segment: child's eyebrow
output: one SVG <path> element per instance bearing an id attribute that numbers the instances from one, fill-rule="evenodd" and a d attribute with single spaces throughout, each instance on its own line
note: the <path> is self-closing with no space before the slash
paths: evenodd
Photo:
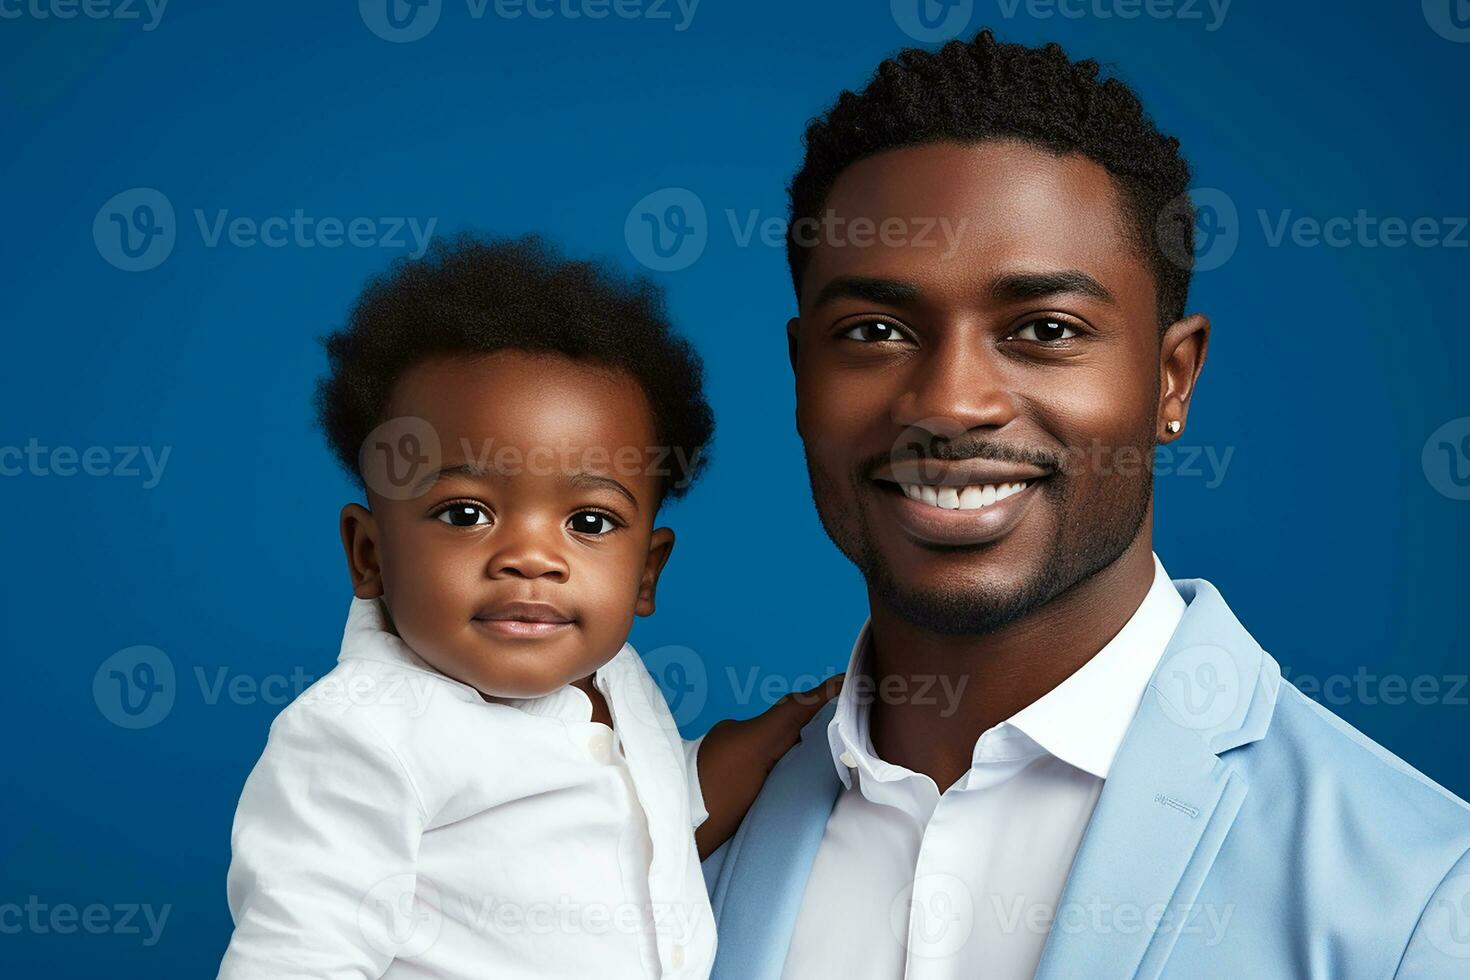
<path id="1" fill-rule="evenodd" d="M 475 464 L 466 462 L 447 466 L 428 472 L 413 485 L 413 493 L 417 495 L 422 494 L 442 479 L 446 477 L 461 476 L 478 479 L 487 475 L 487 470 Z"/>
<path id="2" fill-rule="evenodd" d="M 578 488 L 599 489 L 609 489 L 621 494 L 630 502 L 636 512 L 639 507 L 636 497 L 625 485 L 613 478 L 582 472 L 577 472 L 571 476 L 571 485 Z"/>

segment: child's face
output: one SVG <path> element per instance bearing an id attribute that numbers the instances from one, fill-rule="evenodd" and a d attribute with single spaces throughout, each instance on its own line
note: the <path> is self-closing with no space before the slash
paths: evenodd
<path id="1" fill-rule="evenodd" d="M 437 434 L 442 460 L 436 468 L 424 466 L 422 493 L 409 499 L 387 499 L 369 489 L 370 511 L 352 503 L 342 510 L 342 533 L 358 597 L 383 597 L 395 630 L 414 651 L 437 669 L 492 696 L 536 697 L 591 674 L 622 648 L 635 614 L 651 614 L 657 577 L 673 546 L 672 530 L 652 527 L 660 493 L 652 416 L 641 388 L 627 376 L 557 355 L 504 351 L 476 359 L 446 358 L 420 363 L 402 377 L 392 393 L 389 418 L 420 418 Z"/>

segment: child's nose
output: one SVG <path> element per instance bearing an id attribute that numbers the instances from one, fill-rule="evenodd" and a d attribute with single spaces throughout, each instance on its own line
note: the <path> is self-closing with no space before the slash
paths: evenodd
<path id="1" fill-rule="evenodd" d="M 491 578 L 547 578 L 559 582 L 567 580 L 569 570 L 567 564 L 553 544 L 538 535 L 522 533 L 509 540 L 503 540 L 503 545 L 491 557 L 486 570 Z"/>

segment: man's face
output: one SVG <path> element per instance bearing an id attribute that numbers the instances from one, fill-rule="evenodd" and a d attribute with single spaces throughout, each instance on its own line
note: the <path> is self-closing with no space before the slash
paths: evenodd
<path id="1" fill-rule="evenodd" d="M 864 574 L 875 597 L 913 624 L 948 633 L 983 633 L 1016 619 L 1117 560 L 1151 518 L 1151 461 L 1159 420 L 1160 348 L 1154 278 L 1134 240 L 1115 185 L 1102 167 L 1078 155 L 1057 156 L 1018 142 L 992 141 L 972 145 L 934 144 L 889 151 L 858 162 L 841 174 L 826 202 L 827 213 L 849 222 L 861 216 L 890 232 L 862 239 L 829 225 L 810 249 L 792 334 L 798 418 L 817 510 L 830 537 Z"/>

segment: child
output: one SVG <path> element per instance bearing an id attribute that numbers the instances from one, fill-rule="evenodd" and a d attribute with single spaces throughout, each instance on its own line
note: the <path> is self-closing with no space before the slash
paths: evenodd
<path id="1" fill-rule="evenodd" d="M 703 464 L 713 426 L 695 351 L 670 331 L 657 293 L 646 281 L 624 282 L 598 265 L 561 259 L 536 239 L 488 242 L 462 237 L 368 284 L 345 329 L 327 339 L 330 372 L 317 391 L 321 423 L 337 457 L 364 485 L 369 506 L 344 506 L 339 524 L 354 591 L 338 665 L 275 718 L 263 756 L 247 780 L 235 819 L 227 895 L 236 927 L 221 968 L 221 978 L 706 978 L 714 958 L 715 934 L 694 837 L 706 854 L 732 834 L 768 772 L 831 690 L 790 698 L 755 720 L 720 723 L 701 742 L 681 743 L 665 702 L 627 639 L 634 615 L 648 615 L 675 536 L 653 522 L 663 500 L 683 495 Z"/>

